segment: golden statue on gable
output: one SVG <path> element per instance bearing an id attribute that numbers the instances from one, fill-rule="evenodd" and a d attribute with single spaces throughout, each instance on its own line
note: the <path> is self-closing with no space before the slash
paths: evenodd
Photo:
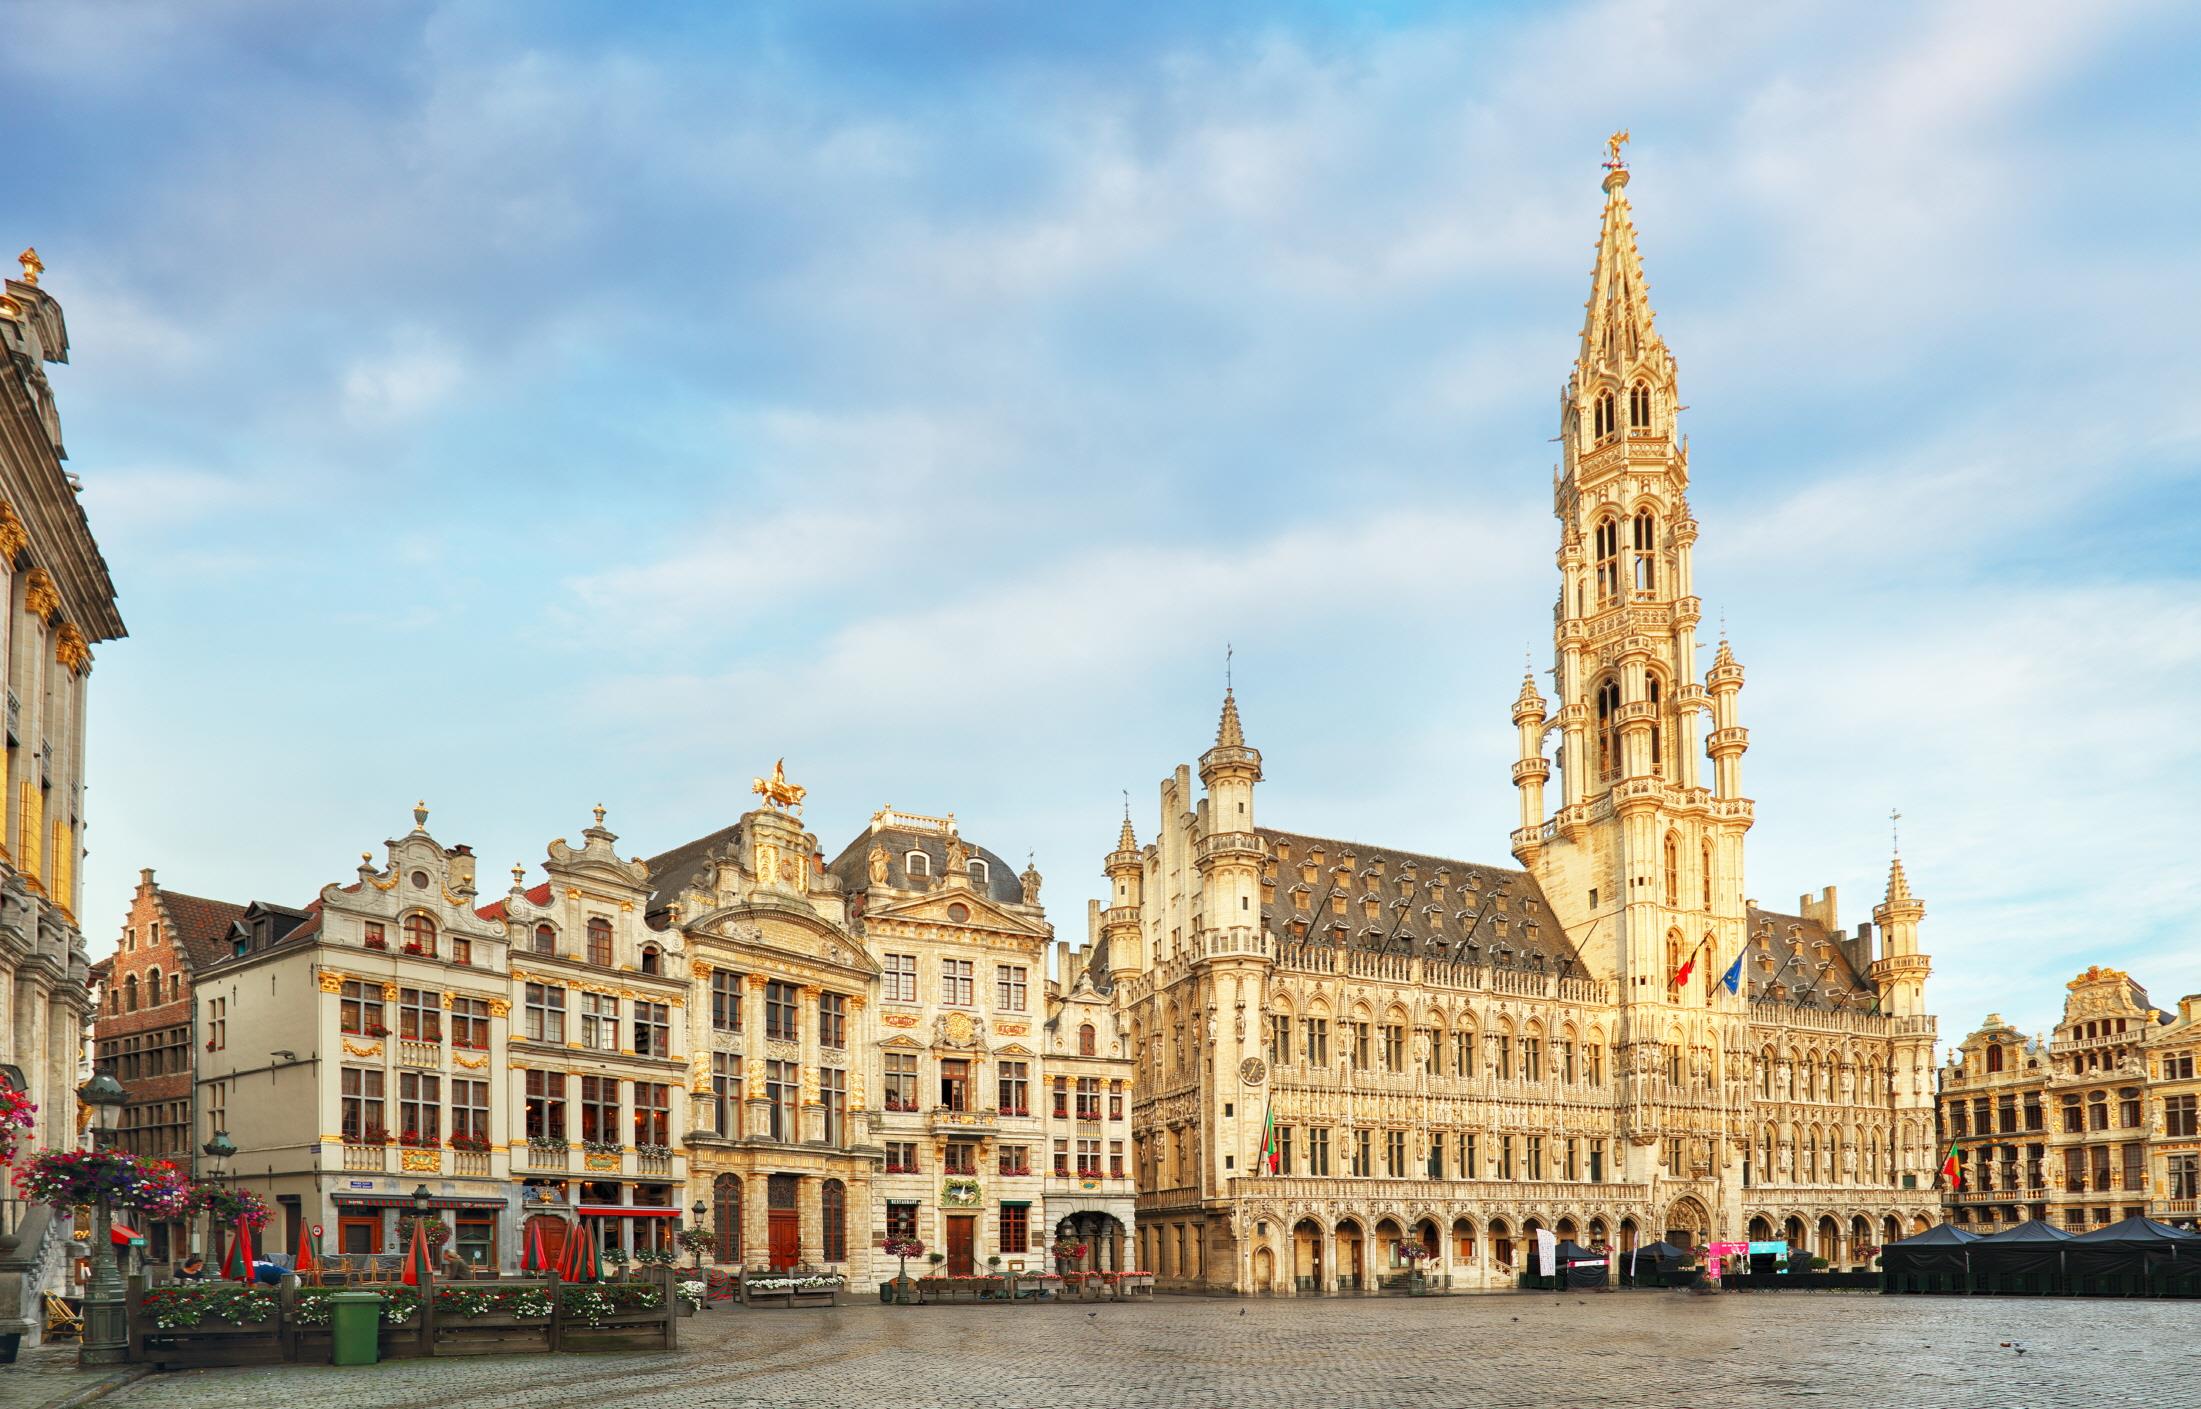
<path id="1" fill-rule="evenodd" d="M 799 811 L 806 795 L 806 788 L 787 782 L 783 757 L 776 762 L 771 778 L 754 778 L 752 784 L 752 791 L 762 797 L 768 805 L 783 810 Z"/>

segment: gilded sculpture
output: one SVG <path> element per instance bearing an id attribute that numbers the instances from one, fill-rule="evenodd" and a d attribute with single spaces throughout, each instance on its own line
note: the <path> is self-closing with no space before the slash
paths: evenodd
<path id="1" fill-rule="evenodd" d="M 764 799 L 767 805 L 783 811 L 800 811 L 806 792 L 805 788 L 787 781 L 783 757 L 776 762 L 770 778 L 753 778 L 752 791 Z"/>

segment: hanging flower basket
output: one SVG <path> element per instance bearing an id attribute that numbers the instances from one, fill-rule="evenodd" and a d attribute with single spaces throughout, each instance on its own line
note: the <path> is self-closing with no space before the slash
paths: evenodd
<path id="1" fill-rule="evenodd" d="M 248 1188 L 230 1188 L 208 1181 L 194 1181 L 191 1187 L 191 1210 L 210 1214 L 215 1221 L 225 1226 L 234 1226 L 240 1219 L 251 1229 L 258 1230 L 266 1226 L 271 1216 L 271 1211 L 262 1196 Z"/>
<path id="2" fill-rule="evenodd" d="M 26 1091 L 9 1087 L 0 1089 L 0 1165 L 13 1163 L 19 1133 L 31 1131 L 35 1126 L 38 1107 Z"/>
<path id="3" fill-rule="evenodd" d="M 170 1162 L 148 1160 L 120 1150 L 48 1150 L 36 1154 L 14 1177 L 18 1195 L 29 1202 L 68 1208 L 106 1200 L 114 1207 L 134 1209 L 157 1219 L 181 1218 L 190 1210 L 191 1190 L 187 1176 Z"/>
<path id="4" fill-rule="evenodd" d="M 439 1251 L 451 1236 L 451 1230 L 439 1214 L 429 1213 L 422 1224 L 426 1241 L 431 1252 Z M 406 1212 L 400 1215 L 398 1226 L 398 1241 L 402 1246 L 410 1247 L 416 1218 L 412 1213 Z"/>

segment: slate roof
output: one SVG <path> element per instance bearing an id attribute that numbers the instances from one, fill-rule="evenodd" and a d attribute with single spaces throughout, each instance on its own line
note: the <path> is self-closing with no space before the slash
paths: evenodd
<path id="1" fill-rule="evenodd" d="M 905 870 L 907 852 L 920 851 L 930 859 L 933 883 L 946 871 L 946 833 L 889 827 L 860 832 L 825 869 L 841 879 L 844 889 L 852 893 L 869 888 L 869 854 L 874 843 L 885 847 L 889 853 L 887 885 L 900 889 L 922 889 L 926 886 L 911 886 Z M 962 838 L 973 859 L 986 862 L 987 880 L 981 892 L 998 903 L 1021 904 L 1023 891 L 1018 869 L 993 851 Z"/>
<path id="2" fill-rule="evenodd" d="M 246 905 L 199 897 L 160 887 L 157 892 L 168 917 L 172 942 L 183 951 L 190 968 L 199 970 L 228 956 L 227 936 L 230 926 L 245 914 Z"/>
<path id="3" fill-rule="evenodd" d="M 1777 980 L 1787 992 L 1781 1000 L 1820 1010 L 1848 1006 L 1869 1007 L 1878 994 L 1875 985 L 1855 967 L 1844 944 L 1845 935 L 1806 917 L 1751 907 L 1746 913 L 1750 952 L 1743 971 L 1749 998 L 1772 1000 L 1771 987 Z M 1822 941 L 1832 945 L 1826 960 L 1831 965 L 1822 977 L 1818 972 L 1818 946 Z M 1700 961 L 1718 964 L 1715 981 L 1733 961 L 1732 955 L 1724 955 Z M 1792 944 L 1802 943 L 1801 957 L 1795 955 Z"/>
<path id="4" fill-rule="evenodd" d="M 645 913 L 656 914 L 665 910 L 678 893 L 701 880 L 706 859 L 729 843 L 739 831 L 737 823 L 684 843 L 645 861 L 652 888 Z"/>
<path id="5" fill-rule="evenodd" d="M 1563 931 L 1531 875 L 1514 867 L 1473 862 L 1261 827 L 1275 879 L 1274 898 L 1263 901 L 1263 925 L 1285 941 L 1294 937 L 1293 921 L 1306 921 L 1305 941 L 1397 954 L 1415 953 L 1456 962 L 1583 974 L 1576 948 Z M 1313 879 L 1307 881 L 1303 868 L 1318 850 L 1323 854 Z M 1344 914 L 1334 913 L 1332 898 L 1344 894 Z M 1371 919 L 1365 902 L 1372 895 L 1378 903 Z"/>

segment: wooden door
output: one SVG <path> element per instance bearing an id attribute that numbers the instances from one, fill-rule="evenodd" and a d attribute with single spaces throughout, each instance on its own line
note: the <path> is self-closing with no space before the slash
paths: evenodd
<path id="1" fill-rule="evenodd" d="M 946 1236 L 947 1270 L 950 1276 L 969 1276 L 974 1274 L 975 1215 L 947 1215 L 946 1222 Z"/>
<path id="2" fill-rule="evenodd" d="M 549 1267 L 556 1267 L 562 1264 L 570 1225 L 563 1219 L 552 1215 L 538 1214 L 529 1218 L 522 1232 L 523 1249 L 539 1230 L 542 1251 Z"/>
<path id="3" fill-rule="evenodd" d="M 778 1271 L 794 1267 L 801 1263 L 799 1198 L 800 1178 L 794 1175 L 774 1174 L 769 1177 L 767 1186 L 769 1266 Z"/>

